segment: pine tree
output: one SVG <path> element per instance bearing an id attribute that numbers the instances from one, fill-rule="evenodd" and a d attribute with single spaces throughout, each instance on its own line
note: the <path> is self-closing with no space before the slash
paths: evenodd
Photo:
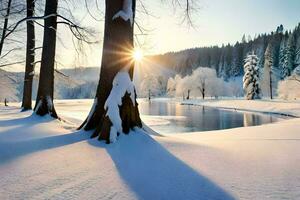
<path id="1" fill-rule="evenodd" d="M 282 79 L 286 78 L 286 77 L 291 75 L 291 73 L 294 68 L 295 50 L 295 43 L 294 36 L 293 34 L 289 34 L 289 35 L 286 46 L 284 53 L 284 58 L 282 66 L 282 70 L 281 77 Z"/>
<path id="2" fill-rule="evenodd" d="M 272 81 L 273 66 L 272 47 L 271 43 L 270 43 L 267 48 L 264 57 L 265 58 L 264 65 L 264 82 L 267 86 L 268 84 L 270 98 L 272 99 L 273 97 L 273 79 Z"/>
<path id="3" fill-rule="evenodd" d="M 250 100 L 253 99 L 260 99 L 260 94 L 259 75 L 258 61 L 260 60 L 258 58 L 253 52 L 247 56 L 245 60 L 244 71 L 243 84 L 243 88 L 245 92 L 245 95 L 246 99 Z"/>
<path id="4" fill-rule="evenodd" d="M 294 65 L 295 63 L 295 68 L 300 67 L 300 24 L 299 24 L 295 31 L 295 41 L 296 39 L 295 44 L 295 58 Z"/>
<path id="5" fill-rule="evenodd" d="M 284 36 L 281 41 L 280 45 L 279 56 L 279 61 L 280 77 L 281 79 L 285 79 L 284 78 L 288 72 L 286 70 L 284 63 L 285 61 L 287 41 L 287 35 L 284 35 Z"/>

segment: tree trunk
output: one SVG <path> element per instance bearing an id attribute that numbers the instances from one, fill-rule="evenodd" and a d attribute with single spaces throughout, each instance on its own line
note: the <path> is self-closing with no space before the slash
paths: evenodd
<path id="1" fill-rule="evenodd" d="M 27 21 L 27 36 L 26 57 L 26 63 L 24 81 L 23 94 L 22 105 L 22 109 L 23 111 L 28 110 L 32 108 L 32 85 L 34 73 L 34 66 L 35 54 L 34 56 L 35 50 L 34 51 L 35 45 L 35 37 L 34 22 L 32 21 Z M 34 13 L 35 5 L 35 0 L 27 0 L 27 17 L 32 17 Z"/>
<path id="2" fill-rule="evenodd" d="M 270 75 L 269 80 L 270 94 L 270 99 L 273 99 L 273 95 L 272 86 L 272 68 L 270 68 L 269 77 Z"/>
<path id="3" fill-rule="evenodd" d="M 34 109 L 36 114 L 43 116 L 49 113 L 52 117 L 57 118 L 57 115 L 54 106 L 53 102 L 54 84 L 54 72 L 55 52 L 56 40 L 57 18 L 57 0 L 46 0 L 45 11 L 45 16 L 52 14 L 56 15 L 49 17 L 45 19 L 44 28 L 44 34 L 42 56 L 40 72 L 38 90 L 36 101 L 36 104 Z"/>
<path id="4" fill-rule="evenodd" d="M 112 122 L 107 115 L 107 111 L 104 107 L 107 99 L 113 87 L 113 81 L 118 72 L 122 71 L 126 68 L 128 68 L 128 73 L 132 81 L 134 64 L 132 54 L 134 46 L 133 41 L 133 24 L 130 23 L 130 19 L 126 21 L 120 17 L 113 19 L 114 15 L 123 9 L 123 1 L 129 1 L 127 0 L 106 0 L 105 3 L 106 8 L 105 19 L 105 26 L 103 50 L 100 77 L 93 107 L 88 117 L 79 128 L 84 128 L 84 130 L 94 130 L 92 137 L 98 137 L 99 140 L 106 140 L 107 143 L 111 143 L 110 138 Z M 122 123 L 122 132 L 127 134 L 132 128 L 142 126 L 139 114 L 136 98 L 134 104 L 133 103 L 128 92 L 122 97 L 122 104 L 119 108 L 119 112 Z M 135 7 L 135 0 L 132 0 L 133 19 L 134 19 Z"/>
<path id="5" fill-rule="evenodd" d="M 1 56 L 4 43 L 4 41 L 7 29 L 8 24 L 8 20 L 10 13 L 10 9 L 12 0 L 8 0 L 7 8 L 4 22 L 3 27 L 1 38 L 0 43 L 0 56 Z"/>

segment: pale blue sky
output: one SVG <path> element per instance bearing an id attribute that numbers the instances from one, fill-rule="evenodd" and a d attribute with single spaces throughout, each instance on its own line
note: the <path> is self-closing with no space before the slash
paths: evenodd
<path id="1" fill-rule="evenodd" d="M 276 29 L 278 25 L 283 24 L 285 28 L 290 29 L 294 28 L 300 21 L 300 0 L 202 0 L 198 1 L 201 8 L 194 16 L 194 22 L 196 26 L 196 29 L 187 29 L 186 26 L 181 25 L 177 26 L 175 21 L 179 19 L 175 17 L 173 12 L 167 12 L 160 15 L 160 19 L 152 19 L 153 23 L 157 27 L 153 35 L 153 39 L 151 41 L 155 44 L 155 48 L 151 50 L 155 53 L 163 52 L 201 46 L 220 45 L 223 43 L 235 43 L 236 41 L 241 39 L 243 34 L 254 36 L 257 33 L 268 33 Z M 155 9 L 155 12 L 159 13 L 163 13 L 163 10 L 167 8 L 167 5 L 162 6 L 158 6 L 153 3 L 152 7 L 160 7 Z"/>

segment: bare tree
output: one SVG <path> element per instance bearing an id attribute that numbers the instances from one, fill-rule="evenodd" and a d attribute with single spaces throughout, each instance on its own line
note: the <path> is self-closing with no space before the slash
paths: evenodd
<path id="1" fill-rule="evenodd" d="M 32 108 L 32 86 L 34 73 L 35 51 L 35 34 L 34 21 L 28 21 L 26 22 L 27 28 L 27 35 L 26 56 L 26 62 L 24 80 L 23 92 L 22 105 L 22 110 L 24 111 Z M 35 0 L 27 0 L 27 17 L 29 18 L 33 17 L 35 8 Z"/>
<path id="2" fill-rule="evenodd" d="M 53 118 L 58 118 L 57 114 L 55 110 L 53 102 L 54 86 L 54 73 L 55 53 L 56 41 L 57 19 L 57 12 L 58 0 L 46 0 L 45 8 L 45 12 L 44 16 L 45 16 L 44 29 L 44 34 L 42 55 L 40 71 L 38 91 L 34 110 L 36 114 L 43 116 L 49 113 Z"/>
<path id="3" fill-rule="evenodd" d="M 4 22 L 2 32 L 0 43 L 0 56 L 1 56 L 4 43 L 4 41 L 8 25 L 8 22 L 11 8 L 11 4 L 12 0 L 8 0 L 6 11 L 6 13 L 4 17 Z"/>

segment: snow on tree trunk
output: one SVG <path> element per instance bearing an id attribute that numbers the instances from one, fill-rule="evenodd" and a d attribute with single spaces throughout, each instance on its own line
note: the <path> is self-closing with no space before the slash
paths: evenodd
<path id="1" fill-rule="evenodd" d="M 244 71 L 243 84 L 243 88 L 245 92 L 245 95 L 246 99 L 250 100 L 253 99 L 260 99 L 260 92 L 259 77 L 258 58 L 254 53 L 250 54 L 249 54 L 245 60 Z"/>
<path id="2" fill-rule="evenodd" d="M 43 116 L 49 113 L 52 117 L 56 118 L 58 117 L 55 110 L 53 103 L 54 83 L 54 69 L 55 55 L 56 37 L 57 19 L 56 15 L 54 15 L 45 19 L 44 32 L 43 46 L 42 55 L 41 66 L 40 70 L 39 83 L 37 96 L 36 103 L 34 110 L 36 114 Z M 45 16 L 52 14 L 57 14 L 57 0 L 47 0 L 45 7 Z"/>
<path id="3" fill-rule="evenodd" d="M 135 10 L 135 1 L 127 0 L 105 0 L 105 25 L 102 61 L 99 81 L 95 99 L 97 99 L 87 118 L 79 128 L 83 128 L 85 130 L 94 130 L 94 131 L 91 137 L 98 137 L 99 140 L 104 140 L 108 143 L 115 142 L 118 136 L 122 133 L 128 134 L 130 130 L 136 127 L 142 127 L 138 109 L 138 105 L 136 101 L 136 92 L 132 83 L 134 63 L 132 55 L 134 47 L 133 42 L 133 26 Z"/>
<path id="4" fill-rule="evenodd" d="M 23 111 L 28 110 L 32 108 L 32 88 L 34 72 L 34 61 L 35 57 L 34 53 L 35 43 L 35 37 L 34 22 L 32 21 L 27 21 L 27 36 L 26 57 L 26 62 L 24 80 L 23 93 L 22 106 L 21 106 Z M 32 17 L 34 13 L 35 5 L 35 1 L 33 0 L 27 0 L 27 17 Z"/>

